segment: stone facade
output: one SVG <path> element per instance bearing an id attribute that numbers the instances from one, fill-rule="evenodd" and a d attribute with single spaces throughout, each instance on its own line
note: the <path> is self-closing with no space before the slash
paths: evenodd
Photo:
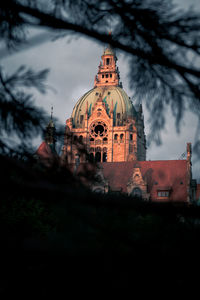
<path id="1" fill-rule="evenodd" d="M 103 53 L 97 74 L 94 81 L 94 88 L 83 95 L 76 104 L 72 112 L 71 118 L 67 119 L 66 123 L 64 143 L 61 156 L 61 163 L 72 171 L 73 174 L 80 177 L 85 185 L 89 186 L 92 191 L 105 193 L 110 192 L 124 193 L 130 196 L 137 196 L 142 198 L 147 201 L 159 202 L 194 203 L 197 197 L 197 186 L 196 181 L 192 179 L 191 144 L 187 144 L 187 160 L 174 160 L 146 161 L 146 139 L 144 131 L 144 119 L 141 105 L 136 109 L 131 100 L 123 89 L 120 81 L 119 71 L 116 65 L 117 59 L 113 50 L 108 46 Z M 57 157 L 55 151 L 55 128 L 51 114 L 51 119 L 47 127 L 45 135 L 45 140 L 40 146 L 37 151 L 37 156 L 49 166 Z M 84 174 L 86 166 L 93 169 L 94 177 L 90 183 L 87 177 L 80 174 Z M 90 161 L 98 162 L 98 164 L 89 164 Z"/>
<path id="2" fill-rule="evenodd" d="M 144 120 L 141 104 L 137 111 L 134 107 L 131 100 L 122 88 L 122 84 L 119 81 L 119 71 L 116 65 L 117 59 L 113 50 L 109 47 L 105 49 L 100 65 L 98 73 L 95 77 L 94 89 L 85 94 L 77 103 L 72 113 L 72 117 L 66 121 L 66 131 L 62 157 L 69 163 L 74 163 L 78 156 L 80 162 L 92 161 L 101 162 L 120 162 L 138 160 L 146 160 L 146 140 L 144 132 Z M 86 147 L 87 154 L 79 151 L 82 143 Z"/>

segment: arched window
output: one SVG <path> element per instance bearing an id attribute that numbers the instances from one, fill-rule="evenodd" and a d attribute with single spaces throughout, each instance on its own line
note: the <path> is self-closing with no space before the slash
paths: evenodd
<path id="1" fill-rule="evenodd" d="M 94 144 L 94 138 L 90 138 L 90 144 Z"/>
<path id="2" fill-rule="evenodd" d="M 103 162 L 107 162 L 107 149 L 105 146 L 103 149 Z"/>
<path id="3" fill-rule="evenodd" d="M 131 194 L 133 197 L 142 198 L 142 192 L 140 188 L 138 187 L 137 187 L 133 189 L 131 193 Z"/>
<path id="4" fill-rule="evenodd" d="M 101 152 L 96 152 L 95 155 L 95 162 L 101 162 Z"/>
<path id="5" fill-rule="evenodd" d="M 103 138 L 103 144 L 107 144 L 108 143 L 108 139 L 106 138 L 107 137 Z"/>
<path id="6" fill-rule="evenodd" d="M 114 137 L 115 142 L 118 138 L 118 134 L 115 134 Z"/>
<path id="7" fill-rule="evenodd" d="M 120 134 L 120 142 L 123 142 L 124 140 L 124 134 Z"/>
<path id="8" fill-rule="evenodd" d="M 130 135 L 130 139 L 132 142 L 133 138 L 133 135 L 131 133 Z"/>
<path id="9" fill-rule="evenodd" d="M 106 65 L 109 65 L 110 61 L 110 59 L 108 58 L 106 58 Z"/>
<path id="10" fill-rule="evenodd" d="M 81 134 L 79 137 L 79 142 L 82 143 L 83 143 L 83 136 Z"/>
<path id="11" fill-rule="evenodd" d="M 73 138 L 74 142 L 76 142 L 78 138 L 77 137 L 75 134 Z"/>

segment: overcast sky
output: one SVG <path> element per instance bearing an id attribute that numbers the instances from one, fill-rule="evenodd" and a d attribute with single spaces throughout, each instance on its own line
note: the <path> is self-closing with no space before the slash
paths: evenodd
<path id="1" fill-rule="evenodd" d="M 47 82 L 47 84 L 54 89 L 49 89 L 46 95 L 35 94 L 35 100 L 37 105 L 45 108 L 50 113 L 52 104 L 54 108 L 54 116 L 64 125 L 67 118 L 69 118 L 75 104 L 83 94 L 93 87 L 94 83 L 94 78 L 97 72 L 104 46 L 86 38 L 72 39 L 71 41 L 65 38 L 51 41 L 48 34 L 41 32 L 38 38 L 38 32 L 36 32 L 35 47 L 28 47 L 14 54 L 6 56 L 4 50 L 0 50 L 1 62 L 6 72 L 12 72 L 22 64 L 29 66 L 35 70 L 40 70 L 46 68 L 50 68 L 50 73 Z M 173 118 L 170 112 L 166 112 L 167 116 L 167 121 L 166 128 L 162 133 L 162 145 L 158 147 L 154 143 L 147 149 L 147 160 L 158 160 L 179 159 L 186 150 L 186 143 L 190 142 L 194 144 L 194 140 L 197 126 L 197 117 L 189 112 L 186 113 L 180 135 L 176 131 Z M 118 64 L 122 83 L 125 91 L 131 96 L 134 93 L 129 89 L 127 75 L 128 68 L 126 60 L 123 55 L 118 52 Z M 197 162 L 193 154 L 193 177 L 200 181 L 200 162 Z M 145 131 L 148 136 L 149 129 L 147 121 L 149 117 L 148 112 L 144 109 Z M 183 1 L 179 0 L 183 3 L 193 3 L 200 9 L 200 1 L 194 0 Z M 42 142 L 39 139 L 38 143 Z"/>

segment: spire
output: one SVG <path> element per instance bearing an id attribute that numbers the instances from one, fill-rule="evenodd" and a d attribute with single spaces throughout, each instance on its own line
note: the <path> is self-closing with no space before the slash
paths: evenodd
<path id="1" fill-rule="evenodd" d="M 55 126 L 53 120 L 53 106 L 51 106 L 51 111 L 50 120 L 46 127 L 45 133 L 44 134 L 45 142 L 51 147 L 54 152 L 55 150 L 55 144 L 56 140 L 55 135 Z"/>
<path id="2" fill-rule="evenodd" d="M 53 106 L 51 106 L 51 120 L 53 120 Z"/>
<path id="3" fill-rule="evenodd" d="M 102 57 L 102 62 L 100 62 L 98 74 L 95 76 L 94 87 L 103 86 L 119 86 L 119 77 L 120 79 L 118 68 L 116 67 L 116 63 L 117 59 L 114 51 L 111 46 L 112 45 L 108 45 L 104 51 Z M 111 35 L 111 32 L 109 32 L 109 35 Z"/>

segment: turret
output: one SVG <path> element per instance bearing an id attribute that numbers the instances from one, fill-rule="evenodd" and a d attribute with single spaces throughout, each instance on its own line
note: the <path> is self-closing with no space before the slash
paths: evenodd
<path id="1" fill-rule="evenodd" d="M 55 130 L 55 125 L 53 121 L 53 107 L 51 107 L 51 117 L 49 122 L 46 127 L 46 129 L 44 135 L 45 142 L 51 147 L 52 151 L 56 152 L 55 151 L 56 138 L 55 135 L 56 131 Z"/>
<path id="2" fill-rule="evenodd" d="M 102 58 L 102 62 L 100 62 L 98 74 L 95 77 L 94 87 L 105 86 L 110 86 L 108 85 L 114 86 L 118 86 L 120 85 L 119 80 L 120 78 L 118 68 L 116 67 L 116 63 L 117 59 L 114 51 L 109 44 L 108 47 L 105 49 L 103 54 L 101 58 Z"/>

